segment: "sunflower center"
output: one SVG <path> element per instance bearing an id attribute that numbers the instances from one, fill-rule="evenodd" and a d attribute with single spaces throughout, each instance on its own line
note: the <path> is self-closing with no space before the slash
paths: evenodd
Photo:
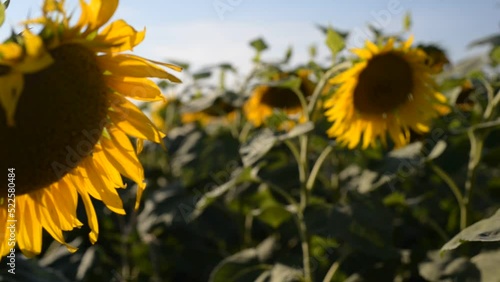
<path id="1" fill-rule="evenodd" d="M 365 68 L 360 74 L 354 93 L 354 106 L 360 113 L 381 115 L 392 111 L 411 99 L 411 95 L 413 87 L 413 77 L 411 65 L 402 56 L 392 53 L 386 53 L 374 57 L 370 60 Z"/>
<path id="2" fill-rule="evenodd" d="M 263 104 L 265 104 L 273 108 L 286 109 L 291 109 L 300 108 L 301 104 L 300 100 L 297 95 L 294 91 L 288 88 L 282 87 L 270 86 L 266 92 L 262 95 L 261 102 Z M 302 82 L 300 89 L 304 95 L 309 96 L 309 93 Z"/>
<path id="3" fill-rule="evenodd" d="M 227 114 L 233 111 L 235 108 L 231 105 L 224 102 L 218 102 L 220 103 L 215 103 L 215 104 L 202 111 L 203 113 L 213 117 L 216 117 Z"/>
<path id="4" fill-rule="evenodd" d="M 21 195 L 47 186 L 59 180 L 78 165 L 83 159 L 91 154 L 102 133 L 103 128 L 106 123 L 106 114 L 108 106 L 106 95 L 107 88 L 102 73 L 97 64 L 95 53 L 80 45 L 68 44 L 54 49 L 51 53 L 54 59 L 54 63 L 46 69 L 36 73 L 24 75 L 24 87 L 15 112 L 15 127 L 7 127 L 5 113 L 0 106 L 0 167 L 4 173 L 2 189 L 0 193 L 0 198 L 7 193 L 7 168 L 15 168 L 16 175 L 15 180 L 16 194 Z"/>

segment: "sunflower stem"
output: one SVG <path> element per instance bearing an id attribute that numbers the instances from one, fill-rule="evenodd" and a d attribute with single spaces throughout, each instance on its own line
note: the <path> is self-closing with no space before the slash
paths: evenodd
<path id="1" fill-rule="evenodd" d="M 304 171 L 304 166 L 300 165 L 301 163 L 301 155 L 298 148 L 297 147 L 294 143 L 289 140 L 285 140 L 284 143 L 289 149 L 294 157 L 298 165 L 299 177 L 299 179 L 302 183 L 302 180 L 306 178 L 305 169 Z"/>
<path id="2" fill-rule="evenodd" d="M 299 236 L 301 240 L 301 247 L 303 255 L 304 279 L 305 282 L 312 282 L 312 276 L 310 258 L 310 251 L 307 227 L 304 220 L 304 215 L 303 210 L 301 207 L 301 203 L 299 203 L 284 190 L 279 186 L 269 182 L 261 182 L 267 184 L 269 188 L 280 195 L 291 205 L 295 208 L 294 211 L 295 212 L 293 217 L 299 232 Z M 302 198 L 302 192 L 301 194 L 301 200 Z"/>
<path id="3" fill-rule="evenodd" d="M 469 208 L 471 200 L 475 186 L 475 181 L 478 167 L 480 163 L 481 158 L 484 145 L 484 141 L 489 134 L 489 130 L 483 133 L 478 133 L 472 127 L 468 132 L 470 143 L 470 149 L 467 176 L 465 184 L 464 205 L 465 203 L 466 212 Z M 468 225 L 467 220 L 467 212 L 464 221 L 464 228 Z"/>
<path id="4" fill-rule="evenodd" d="M 494 91 L 492 87 L 488 82 L 483 79 L 481 79 L 481 81 L 485 87 L 488 99 L 488 103 L 483 115 L 483 119 L 486 121 L 490 121 L 493 115 L 493 113 L 498 103 L 500 98 L 498 94 L 500 94 L 500 90 L 496 95 L 494 95 Z"/>
<path id="5" fill-rule="evenodd" d="M 347 68 L 351 65 L 351 61 L 347 61 L 340 64 L 334 66 L 324 73 L 317 85 L 312 95 L 311 96 L 309 104 L 307 108 L 308 112 L 308 116 L 311 116 L 315 109 L 317 104 L 317 101 L 325 86 L 331 76 L 335 73 L 343 69 Z"/>
<path id="6" fill-rule="evenodd" d="M 308 139 L 308 135 L 307 134 L 299 136 L 300 147 L 300 151 L 296 145 L 289 140 L 285 140 L 284 142 L 289 148 L 297 163 L 299 173 L 300 189 L 300 203 L 297 204 L 297 209 L 296 216 L 294 217 L 299 232 L 299 236 L 301 240 L 301 245 L 303 258 L 304 278 L 304 282 L 312 282 L 312 276 L 310 258 L 309 235 L 308 237 L 307 227 L 304 220 L 304 211 L 307 205 L 309 192 L 306 186 L 308 165 L 307 160 Z"/>
<path id="7" fill-rule="evenodd" d="M 310 174 L 306 184 L 306 189 L 310 192 L 313 188 L 316 178 L 323 163 L 326 159 L 326 158 L 333 150 L 333 146 L 327 146 L 323 150 L 313 166 L 313 167 Z"/>
<path id="8" fill-rule="evenodd" d="M 299 227 L 300 235 L 302 243 L 301 245 L 302 249 L 303 257 L 304 272 L 305 282 L 312 282 L 312 275 L 310 259 L 310 248 L 309 237 L 306 224 L 304 218 L 303 214 L 307 206 L 309 197 L 309 191 L 307 188 L 307 181 L 308 177 L 307 173 L 309 169 L 308 166 L 307 154 L 308 150 L 309 138 L 308 134 L 304 134 L 299 137 L 300 147 L 300 161 L 298 164 L 302 169 L 303 173 L 300 179 L 300 207 L 298 215 Z"/>
<path id="9" fill-rule="evenodd" d="M 323 282 L 331 282 L 335 274 L 339 268 L 341 263 L 342 263 L 345 258 L 344 256 L 341 256 L 338 260 L 333 263 L 328 270 L 323 280 Z"/>
<path id="10" fill-rule="evenodd" d="M 296 218 L 297 224 L 299 231 L 299 235 L 301 239 L 301 245 L 303 256 L 304 277 L 304 281 L 307 282 L 311 282 L 313 281 L 312 277 L 312 273 L 310 259 L 310 255 L 309 238 L 308 234 L 307 229 L 302 211 L 299 211 Z"/>
<path id="11" fill-rule="evenodd" d="M 252 125 L 250 122 L 246 121 L 245 121 L 243 126 L 239 134 L 238 138 L 241 143 L 247 142 L 245 141 L 247 140 L 250 130 L 252 129 Z"/>
<path id="12" fill-rule="evenodd" d="M 463 195 L 460 189 L 453 179 L 442 169 L 431 161 L 429 161 L 429 165 L 432 170 L 447 184 L 454 195 L 458 204 L 460 212 L 460 229 L 462 230 L 466 227 L 467 219 L 467 206 Z"/>
<path id="13" fill-rule="evenodd" d="M 293 91 L 297 96 L 298 97 L 302 107 L 304 116 L 305 116 L 306 122 L 310 120 L 310 117 L 307 110 L 306 112 L 306 110 L 308 107 L 307 101 L 305 97 L 303 92 L 299 89 L 293 89 Z"/>

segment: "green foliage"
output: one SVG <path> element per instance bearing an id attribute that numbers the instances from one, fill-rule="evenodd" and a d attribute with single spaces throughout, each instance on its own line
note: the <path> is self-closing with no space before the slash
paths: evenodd
<path id="1" fill-rule="evenodd" d="M 403 27 L 404 31 L 408 31 L 411 30 L 412 22 L 411 12 L 407 12 L 403 20 Z"/>
<path id="2" fill-rule="evenodd" d="M 454 237 L 441 248 L 442 251 L 446 251 L 451 250 L 457 248 L 461 244 L 465 242 L 472 241 L 480 241 L 485 242 L 500 241 L 500 209 L 494 215 L 489 218 L 479 221 L 461 231 L 461 232 Z"/>
<path id="3" fill-rule="evenodd" d="M 335 31 L 332 27 L 328 27 L 327 29 L 326 36 L 326 44 L 328 48 L 329 48 L 331 52 L 333 57 L 335 58 L 339 52 L 345 48 L 345 46 L 344 37 L 343 37 Z"/>
<path id="4" fill-rule="evenodd" d="M 5 3 L 0 2 L 0 27 L 2 26 L 5 20 L 5 16 L 6 8 L 8 5 L 8 3 L 3 4 Z"/>

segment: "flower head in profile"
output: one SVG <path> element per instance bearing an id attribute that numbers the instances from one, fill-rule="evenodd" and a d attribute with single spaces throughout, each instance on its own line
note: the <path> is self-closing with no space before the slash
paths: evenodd
<path id="1" fill-rule="evenodd" d="M 442 94 L 436 91 L 436 86 L 432 76 L 434 72 L 426 63 L 427 56 L 422 50 L 411 48 L 412 38 L 396 47 L 393 39 L 389 40 L 384 46 L 380 47 L 368 41 L 365 48 L 352 50 L 361 59 L 354 66 L 331 79 L 330 83 L 339 86 L 333 95 L 325 102 L 326 118 L 333 124 L 327 132 L 330 137 L 334 137 L 341 143 L 346 145 L 350 148 L 355 148 L 359 143 L 364 148 L 375 145 L 378 138 L 386 145 L 386 136 L 389 135 L 397 148 L 408 144 L 410 137 L 410 129 L 420 134 L 428 132 L 433 119 L 449 112 L 449 108 L 446 104 L 446 99 Z"/>
<path id="2" fill-rule="evenodd" d="M 445 66 L 450 64 L 450 62 L 447 56 L 445 51 L 440 47 L 435 45 L 419 45 L 417 47 L 423 50 L 427 55 L 426 64 L 436 73 L 442 72 Z"/>
<path id="3" fill-rule="evenodd" d="M 296 122 L 292 120 L 283 121 L 278 128 L 288 130 L 294 127 L 297 122 L 301 123 L 305 121 L 304 109 L 299 98 L 295 92 L 290 88 L 277 85 L 257 85 L 254 89 L 250 97 L 243 107 L 244 113 L 249 122 L 258 127 L 266 123 L 276 110 L 282 111 L 290 117 L 295 117 Z M 300 80 L 300 90 L 306 99 L 314 93 L 315 84 L 309 79 L 310 71 L 302 69 L 293 74 L 283 73 L 273 79 L 275 80 L 287 78 L 291 75 L 296 75 Z"/>
<path id="4" fill-rule="evenodd" d="M 177 78 L 166 71 L 164 67 L 179 71 L 178 67 L 145 59 L 122 51 L 130 51 L 144 39 L 145 31 L 137 31 L 123 20 L 117 20 L 106 25 L 118 6 L 118 0 L 102 0 L 80 1 L 81 16 L 74 22 L 64 9 L 64 1 L 45 0 L 43 7 L 43 17 L 27 21 L 26 25 L 40 25 L 40 32 L 36 35 L 28 26 L 19 36 L 14 36 L 0 46 L 0 167 L 4 172 L 9 168 L 15 168 L 15 182 L 16 208 L 14 214 L 7 209 L 8 182 L 4 182 L 0 197 L 0 224 L 5 225 L 8 219 L 16 219 L 16 244 L 25 255 L 31 256 L 42 252 L 42 229 L 46 230 L 53 238 L 73 251 L 73 247 L 66 244 L 62 233 L 83 225 L 75 215 L 79 197 L 84 205 L 91 231 L 89 236 L 92 243 L 97 241 L 99 230 L 98 223 L 92 200 L 102 201 L 111 211 L 120 214 L 126 213 L 116 189 L 126 188 L 121 176 L 137 183 L 136 209 L 145 186 L 143 169 L 136 156 L 144 139 L 159 143 L 163 136 L 152 123 L 128 98 L 146 101 L 163 100 L 162 92 L 149 77 L 163 78 L 175 82 L 180 82 Z M 11 247 L 7 242 L 8 234 L 0 237 L 0 256 L 5 255 Z M 132 146 L 129 136 L 137 138 L 137 150 Z"/>

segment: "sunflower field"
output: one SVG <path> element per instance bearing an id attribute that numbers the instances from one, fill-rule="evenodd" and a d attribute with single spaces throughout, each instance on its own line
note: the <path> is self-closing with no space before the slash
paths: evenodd
<path id="1" fill-rule="evenodd" d="M 308 60 L 292 65 L 295 49 L 283 50 L 280 60 L 264 59 L 269 46 L 264 37 L 250 40 L 252 69 L 242 74 L 237 65 L 222 63 L 199 70 L 182 61 L 163 62 L 134 55 L 133 50 L 145 38 L 145 30 L 137 30 L 123 19 L 112 20 L 119 0 L 80 0 L 77 11 L 68 10 L 63 0 L 43 0 L 41 17 L 29 18 L 0 45 L 0 163 L 4 185 L 0 197 L 0 281 L 173 281 L 177 282 L 388 281 L 500 281 L 500 106 L 500 34 L 485 38 L 470 38 L 471 45 L 488 48 L 487 54 L 451 63 L 445 49 L 436 44 L 421 43 L 413 32 L 411 14 L 407 13 L 397 34 L 370 26 L 371 38 L 358 48 L 347 48 L 348 33 L 329 25 L 318 25 L 330 56 L 321 59 L 314 45 L 309 49 Z M 9 10 L 8 1 L 0 4 L 0 26 Z"/>

